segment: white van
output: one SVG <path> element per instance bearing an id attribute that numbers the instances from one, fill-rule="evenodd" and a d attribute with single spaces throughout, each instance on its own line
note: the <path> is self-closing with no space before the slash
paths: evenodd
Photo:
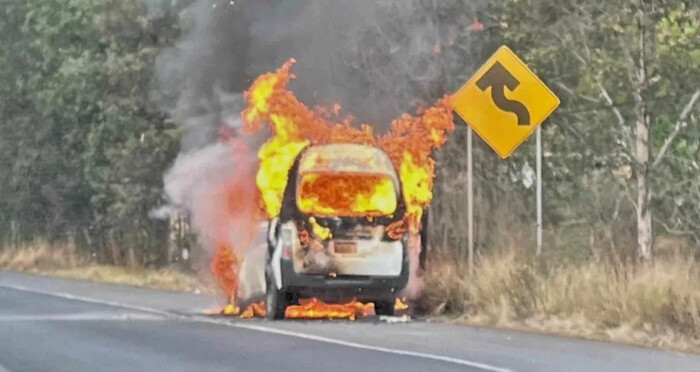
<path id="1" fill-rule="evenodd" d="M 308 147 L 300 153 L 291 169 L 279 216 L 270 221 L 261 233 L 266 233 L 267 241 L 249 249 L 245 256 L 241 270 L 241 298 L 252 298 L 265 292 L 267 319 L 283 319 L 286 306 L 295 303 L 298 298 L 317 297 L 327 302 L 346 301 L 353 298 L 374 302 L 377 315 L 393 315 L 395 299 L 408 282 L 409 268 L 408 235 L 402 231 L 399 236 L 387 227 L 404 219 L 405 210 L 400 179 L 387 154 L 375 147 L 350 144 L 332 144 Z M 366 195 L 353 193 L 351 189 L 343 187 L 342 180 L 348 177 L 371 179 L 373 185 L 380 184 L 384 192 L 380 197 L 365 199 Z M 329 188 L 307 196 L 309 179 Z M 362 213 L 345 213 L 343 207 L 362 204 Z"/>

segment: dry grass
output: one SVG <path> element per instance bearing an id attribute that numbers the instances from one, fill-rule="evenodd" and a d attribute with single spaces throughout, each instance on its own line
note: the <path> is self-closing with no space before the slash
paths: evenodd
<path id="1" fill-rule="evenodd" d="M 424 294 L 423 305 L 434 314 L 441 314 L 465 323 L 561 334 L 580 337 L 611 340 L 656 347 L 700 352 L 700 270 L 693 260 L 676 257 L 657 261 L 650 265 L 615 264 L 598 262 L 550 267 L 544 262 L 530 261 L 510 252 L 481 258 L 474 278 L 469 278 L 468 271 L 454 260 L 432 260 L 425 287 L 433 290 Z"/>
<path id="2" fill-rule="evenodd" d="M 98 265 L 79 258 L 69 247 L 50 247 L 46 244 L 39 244 L 32 247 L 0 251 L 0 269 L 26 272 L 44 275 L 79 279 L 97 282 L 108 283 L 175 291 L 200 292 L 211 293 L 211 287 L 192 274 L 188 274 L 174 269 L 162 269 L 130 268 L 106 265 Z"/>

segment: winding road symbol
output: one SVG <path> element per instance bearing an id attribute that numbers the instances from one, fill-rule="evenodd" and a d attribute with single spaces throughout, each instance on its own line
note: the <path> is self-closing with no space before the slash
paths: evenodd
<path id="1" fill-rule="evenodd" d="M 513 112 L 517 117 L 518 125 L 526 126 L 530 126 L 530 115 L 526 106 L 520 102 L 508 99 L 503 92 L 506 87 L 513 92 L 521 83 L 499 62 L 495 62 L 491 68 L 475 83 L 484 93 L 491 86 L 491 94 L 494 104 L 500 109 L 506 112 Z"/>
<path id="2" fill-rule="evenodd" d="M 457 92 L 450 97 L 455 112 L 486 142 L 490 145 L 501 158 L 506 158 L 537 129 L 540 124 L 561 104 L 557 96 L 506 46 L 502 46 L 483 64 Z"/>

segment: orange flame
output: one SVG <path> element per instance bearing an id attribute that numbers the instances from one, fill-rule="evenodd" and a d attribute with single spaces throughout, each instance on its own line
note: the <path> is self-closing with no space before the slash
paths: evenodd
<path id="1" fill-rule="evenodd" d="M 285 311 L 285 318 L 292 319 L 342 319 L 355 320 L 358 316 L 365 317 L 374 314 L 374 303 L 363 303 L 354 299 L 348 303 L 342 304 L 329 304 L 319 300 L 318 298 L 311 298 L 309 299 L 299 299 L 299 305 L 292 305 L 287 307 Z"/>
<path id="2" fill-rule="evenodd" d="M 234 315 L 241 313 L 235 302 L 238 289 L 238 259 L 236 254 L 244 251 L 251 241 L 259 219 L 259 206 L 270 218 L 279 214 L 290 168 L 300 152 L 309 145 L 339 143 L 362 144 L 381 148 L 387 153 L 399 175 L 406 209 L 405 219 L 388 227 L 388 234 L 397 239 L 407 230 L 414 234 L 418 232 L 423 211 L 431 203 L 435 164 L 430 153 L 444 144 L 446 134 L 454 130 L 452 107 L 447 96 L 416 116 L 405 114 L 392 122 L 389 133 L 377 136 L 370 125 L 364 124 L 358 127 L 352 126 L 352 117 L 346 116 L 339 122 L 332 121 L 330 116 L 338 117 L 340 106 L 336 105 L 330 110 L 321 108 L 313 111 L 299 101 L 287 87 L 289 80 L 294 77 L 289 70 L 295 61 L 291 59 L 275 72 L 265 74 L 259 77 L 245 94 L 247 108 L 242 112 L 245 134 L 253 134 L 268 126 L 272 136 L 258 151 L 259 167 L 255 176 L 256 194 L 252 196 L 245 182 L 252 179 L 251 167 L 246 163 L 242 164 L 223 191 L 225 201 L 220 223 L 220 232 L 214 238 L 217 252 L 210 266 L 227 297 L 229 304 L 221 310 L 222 314 Z M 389 181 L 382 178 L 324 175 L 313 176 L 302 182 L 301 207 L 312 214 L 357 215 L 370 216 L 391 213 L 396 209 L 396 198 L 388 196 L 395 191 Z M 354 301 L 344 304 L 326 304 L 315 298 L 287 308 L 285 315 L 290 318 L 338 318 L 355 319 L 355 316 L 373 312 L 375 306 Z M 244 311 L 242 316 L 262 316 L 264 309 L 261 304 L 253 304 Z M 230 231 L 232 215 L 239 219 L 234 225 L 238 230 L 235 247 L 231 245 Z M 323 198 L 324 203 L 312 202 L 329 190 L 344 190 L 335 197 Z M 329 238 L 331 233 L 320 226 L 314 226 L 314 234 Z M 245 146 L 231 139 L 236 154 L 245 153 Z M 249 200 L 259 200 L 256 205 Z"/>
<path id="3" fill-rule="evenodd" d="M 408 309 L 408 305 L 405 302 L 405 298 L 403 299 L 396 298 L 394 306 L 394 310 L 397 311 L 403 311 Z"/>
<path id="4" fill-rule="evenodd" d="M 217 250 L 211 265 L 212 272 L 219 282 L 219 284 L 227 298 L 229 304 L 235 307 L 236 296 L 238 288 L 238 260 L 229 245 L 224 243 L 222 243 L 217 246 Z M 225 314 L 229 316 L 233 314 Z M 234 313 L 234 310 L 229 312 Z"/>
<path id="5" fill-rule="evenodd" d="M 234 139 L 229 139 L 229 143 L 238 161 L 234 173 L 218 192 L 218 195 L 223 202 L 221 208 L 211 222 L 216 225 L 214 231 L 214 236 L 211 237 L 214 241 L 216 251 L 211 264 L 211 270 L 227 298 L 228 306 L 221 312 L 225 315 L 237 315 L 241 310 L 235 305 L 239 287 L 238 282 L 238 270 L 240 261 L 237 255 L 242 253 L 249 246 L 257 232 L 257 225 L 264 217 L 257 203 L 250 203 L 250 199 L 259 200 L 258 188 L 251 181 L 256 170 L 252 163 L 245 161 L 248 150 L 247 146 L 243 143 Z M 234 233 L 235 239 L 230 235 Z M 236 246 L 232 245 L 234 239 Z"/>
<path id="6" fill-rule="evenodd" d="M 478 17 L 474 17 L 474 19 L 472 23 L 467 29 L 470 31 L 483 31 L 484 29 L 484 24 L 480 22 L 477 18 Z"/>
<path id="7" fill-rule="evenodd" d="M 373 315 L 375 311 L 374 303 L 363 303 L 354 299 L 348 303 L 340 304 L 329 304 L 322 301 L 317 298 L 299 299 L 299 305 L 292 305 L 287 307 L 285 311 L 285 318 L 292 319 L 342 319 L 355 320 L 359 317 L 365 317 Z M 234 305 L 230 304 L 218 309 L 210 310 L 203 312 L 208 315 L 215 315 L 238 316 L 242 319 L 251 319 L 256 317 L 260 318 L 265 317 L 266 313 L 265 302 L 257 302 L 249 305 L 242 313 L 239 308 Z M 409 309 L 404 299 L 396 298 L 394 308 L 395 312 L 401 312 Z"/>
<path id="8" fill-rule="evenodd" d="M 262 196 L 262 205 L 269 217 L 277 216 L 280 211 L 283 193 L 287 183 L 288 172 L 298 154 L 309 144 L 350 143 L 380 147 L 388 154 L 399 174 L 403 187 L 403 192 L 407 210 L 406 216 L 409 230 L 414 233 L 419 230 L 421 215 L 432 199 L 432 190 L 435 164 L 430 155 L 432 151 L 444 144 L 446 134 L 454 129 L 452 110 L 448 97 L 442 98 L 432 107 L 425 110 L 418 116 L 403 115 L 392 123 L 390 132 L 384 135 L 375 135 L 371 126 L 364 124 L 359 127 L 352 127 L 352 117 L 346 117 L 340 122 L 330 122 L 330 110 L 313 111 L 299 101 L 287 87 L 289 80 L 294 77 L 289 70 L 295 61 L 291 59 L 275 72 L 265 74 L 257 78 L 245 95 L 247 106 L 242 115 L 247 133 L 254 133 L 269 125 L 272 136 L 261 148 L 258 154 L 260 165 L 256 180 Z M 334 205 L 329 208 L 338 212 L 367 213 L 365 205 Z M 361 190 L 365 187 L 364 183 L 346 177 L 344 187 L 352 186 L 352 190 Z M 333 111 L 337 113 L 339 107 L 335 106 Z"/>
<path id="9" fill-rule="evenodd" d="M 350 216 L 358 213 L 366 215 L 387 215 L 393 213 L 396 208 L 396 196 L 394 187 L 390 178 L 376 175 L 326 174 L 307 174 L 302 177 L 300 184 L 299 206 L 301 211 L 308 214 L 326 216 Z"/>
<path id="10" fill-rule="evenodd" d="M 238 316 L 243 319 L 249 319 L 255 317 L 264 317 L 266 314 L 265 302 L 251 303 L 242 313 L 239 308 L 234 304 L 228 304 L 220 308 L 213 309 L 209 310 L 205 310 L 203 313 L 207 315 L 217 315 L 234 316 Z"/>
<path id="11" fill-rule="evenodd" d="M 259 302 L 251 304 L 241 313 L 240 317 L 244 319 L 249 319 L 255 317 L 265 317 L 266 313 L 265 302 Z"/>

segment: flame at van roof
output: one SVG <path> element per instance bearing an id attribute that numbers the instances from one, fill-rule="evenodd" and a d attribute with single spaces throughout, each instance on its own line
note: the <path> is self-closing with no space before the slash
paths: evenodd
<path id="1" fill-rule="evenodd" d="M 394 166 L 387 154 L 379 148 L 364 145 L 352 144 L 330 144 L 326 145 L 310 146 L 306 151 L 301 158 L 299 166 L 299 174 L 314 173 L 349 173 L 380 174 L 390 177 L 394 182 L 398 184 L 396 173 Z"/>

